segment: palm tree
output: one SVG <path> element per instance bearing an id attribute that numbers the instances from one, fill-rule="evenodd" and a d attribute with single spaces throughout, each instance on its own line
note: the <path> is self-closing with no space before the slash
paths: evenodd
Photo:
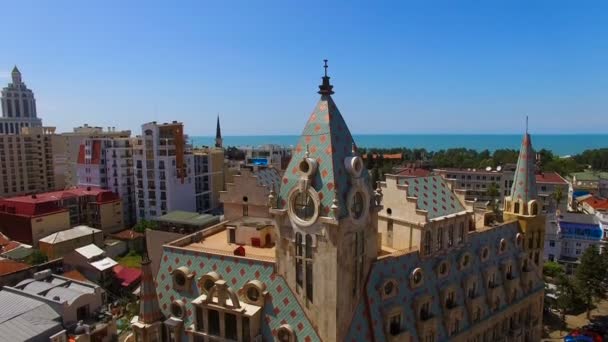
<path id="1" fill-rule="evenodd" d="M 563 193 L 561 188 L 559 187 L 557 187 L 552 194 L 552 198 L 556 201 L 555 202 L 558 209 L 560 204 L 563 199 Z"/>

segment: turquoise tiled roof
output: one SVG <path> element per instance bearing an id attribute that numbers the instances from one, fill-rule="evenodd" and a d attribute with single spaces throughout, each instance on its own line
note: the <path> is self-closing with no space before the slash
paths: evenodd
<path id="1" fill-rule="evenodd" d="M 189 327 L 194 321 L 194 309 L 191 302 L 202 294 L 196 285 L 201 276 L 213 271 L 219 274 L 235 292 L 242 288 L 248 281 L 258 279 L 266 285 L 269 295 L 262 312 L 262 335 L 264 341 L 273 341 L 278 328 L 283 324 L 290 324 L 297 336 L 297 341 L 321 341 L 288 285 L 282 277 L 275 273 L 275 264 L 271 262 L 266 262 L 230 256 L 223 256 L 200 252 L 188 251 L 165 246 L 157 279 L 157 289 L 160 306 L 162 311 L 166 316 L 170 316 L 170 304 L 175 300 L 182 301 L 185 306 L 184 326 Z M 191 292 L 180 292 L 173 289 L 171 272 L 181 266 L 187 266 L 194 276 Z M 182 340 L 187 341 L 186 334 Z"/>
<path id="2" fill-rule="evenodd" d="M 279 207 L 285 208 L 289 191 L 296 186 L 299 179 L 298 165 L 303 159 L 308 151 L 310 158 L 316 159 L 319 166 L 312 185 L 319 194 L 321 201 L 321 215 L 333 217 L 333 213 L 330 209 L 336 191 L 338 201 L 337 205 L 341 208 L 347 208 L 347 195 L 352 185 L 346 169 L 344 162 L 347 157 L 357 155 L 354 140 L 339 110 L 330 95 L 322 95 L 311 115 L 296 146 L 293 156 L 283 177 L 279 198 Z M 369 174 L 363 171 L 362 176 L 368 185 Z M 341 217 L 348 215 L 347 210 L 340 210 Z"/>
<path id="3" fill-rule="evenodd" d="M 463 206 L 453 193 L 444 179 L 440 176 L 429 176 L 427 177 L 419 177 L 399 180 L 399 184 L 408 185 L 407 192 L 407 197 L 417 197 L 417 209 L 428 211 L 428 219 L 433 219 L 439 217 L 461 212 L 465 210 Z"/>
<path id="4" fill-rule="evenodd" d="M 537 198 L 537 191 L 535 173 L 535 155 L 530 136 L 527 132 L 523 138 L 518 159 L 511 191 L 511 198 L 518 200 L 522 200 L 526 203 L 531 200 Z"/>

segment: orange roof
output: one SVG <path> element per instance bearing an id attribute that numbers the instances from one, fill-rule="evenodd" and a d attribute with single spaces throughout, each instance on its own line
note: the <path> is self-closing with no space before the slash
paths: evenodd
<path id="1" fill-rule="evenodd" d="M 537 183 L 544 183 L 563 184 L 568 184 L 566 180 L 559 175 L 558 173 L 554 172 L 544 172 L 542 173 L 536 174 L 535 178 Z"/>
<path id="2" fill-rule="evenodd" d="M 26 269 L 30 267 L 30 265 L 23 263 L 7 259 L 2 259 L 4 260 L 0 260 L 0 276 L 20 271 Z"/>
<path id="3" fill-rule="evenodd" d="M 14 249 L 20 246 L 21 244 L 20 242 L 14 241 L 5 236 L 4 234 L 0 233 L 0 253 L 4 253 Z"/>
<path id="4" fill-rule="evenodd" d="M 67 278 L 68 278 L 79 281 L 88 281 L 88 279 L 78 271 L 76 270 L 70 270 L 72 271 L 65 272 L 61 275 L 63 276 Z"/>
<path id="5" fill-rule="evenodd" d="M 415 168 L 405 168 L 396 173 L 398 174 L 396 175 L 403 177 L 425 177 L 430 175 L 430 171 L 426 169 L 414 167 Z"/>
<path id="6" fill-rule="evenodd" d="M 596 210 L 608 210 L 608 199 L 599 198 L 594 196 L 590 196 L 590 197 L 583 200 L 582 202 L 586 203 L 590 206 Z"/>

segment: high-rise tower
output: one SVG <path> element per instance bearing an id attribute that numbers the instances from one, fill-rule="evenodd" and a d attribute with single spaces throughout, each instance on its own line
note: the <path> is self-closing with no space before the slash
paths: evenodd
<path id="1" fill-rule="evenodd" d="M 525 239 L 524 249 L 528 254 L 528 258 L 534 261 L 535 265 L 541 265 L 542 251 L 544 244 L 545 217 L 539 211 L 539 204 L 537 201 L 537 196 L 535 154 L 532 145 L 531 138 L 526 126 L 526 131 L 523 137 L 510 196 L 504 198 L 504 219 L 509 220 L 514 219 L 518 220 Z"/>
<path id="2" fill-rule="evenodd" d="M 42 127 L 41 119 L 37 118 L 37 112 L 36 103 L 33 92 L 23 83 L 21 73 L 15 65 L 11 73 L 12 82 L 2 89 L 1 94 L 2 118 L 0 118 L 0 134 L 20 134 L 23 127 Z"/>
<path id="3" fill-rule="evenodd" d="M 363 291 L 365 276 L 377 255 L 377 211 L 372 199 L 372 189 L 369 178 L 350 132 L 341 114 L 331 96 L 334 92 L 327 75 L 327 64 L 325 64 L 325 73 L 319 92 L 321 96 L 307 123 L 296 147 L 291 161 L 283 178 L 274 213 L 276 218 L 280 239 L 277 244 L 277 255 L 278 271 L 284 278 L 315 325 L 322 340 L 327 341 L 343 341 L 353 312 Z"/>

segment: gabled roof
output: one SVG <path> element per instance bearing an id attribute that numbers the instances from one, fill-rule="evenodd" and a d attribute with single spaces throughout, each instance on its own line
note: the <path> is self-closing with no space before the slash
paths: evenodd
<path id="1" fill-rule="evenodd" d="M 565 179 L 555 172 L 544 172 L 536 174 L 536 182 L 537 184 L 541 183 L 560 184 L 567 185 L 568 183 Z"/>
<path id="2" fill-rule="evenodd" d="M 530 135 L 526 132 L 523 138 L 518 159 L 511 191 L 511 197 L 515 200 L 522 200 L 526 203 L 537 198 L 537 192 L 535 170 L 535 154 L 533 149 Z"/>
<path id="3" fill-rule="evenodd" d="M 278 198 L 279 208 L 286 208 L 289 192 L 297 185 L 300 178 L 298 165 L 304 158 L 308 157 L 316 160 L 318 165 L 316 174 L 312 180 L 312 187 L 318 192 L 320 199 L 320 215 L 333 217 L 334 213 L 330 209 L 335 196 L 340 209 L 340 217 L 347 216 L 347 196 L 351 186 L 351 180 L 345 166 L 345 161 L 347 157 L 357 156 L 356 146 L 352 136 L 341 114 L 331 96 L 333 87 L 329 83 L 329 77 L 324 77 L 324 83 L 321 87 L 321 96 L 307 122 L 297 144 L 290 162 L 284 174 Z M 365 184 L 369 184 L 369 175 L 364 169 L 361 175 Z"/>
<path id="4" fill-rule="evenodd" d="M 91 236 L 94 234 L 101 232 L 101 230 L 94 228 L 82 225 L 65 230 L 57 232 L 47 236 L 38 241 L 53 244 L 71 240 L 80 238 L 86 236 Z"/>
<path id="5" fill-rule="evenodd" d="M 30 265 L 8 259 L 0 259 L 0 276 L 20 271 L 26 269 L 30 267 Z"/>
<path id="6" fill-rule="evenodd" d="M 458 213 L 466 210 L 461 203 L 456 197 L 445 180 L 438 174 L 433 176 L 412 178 L 400 179 L 398 184 L 407 185 L 407 196 L 417 198 L 417 209 L 427 211 L 427 215 L 428 219 L 432 219 Z"/>

